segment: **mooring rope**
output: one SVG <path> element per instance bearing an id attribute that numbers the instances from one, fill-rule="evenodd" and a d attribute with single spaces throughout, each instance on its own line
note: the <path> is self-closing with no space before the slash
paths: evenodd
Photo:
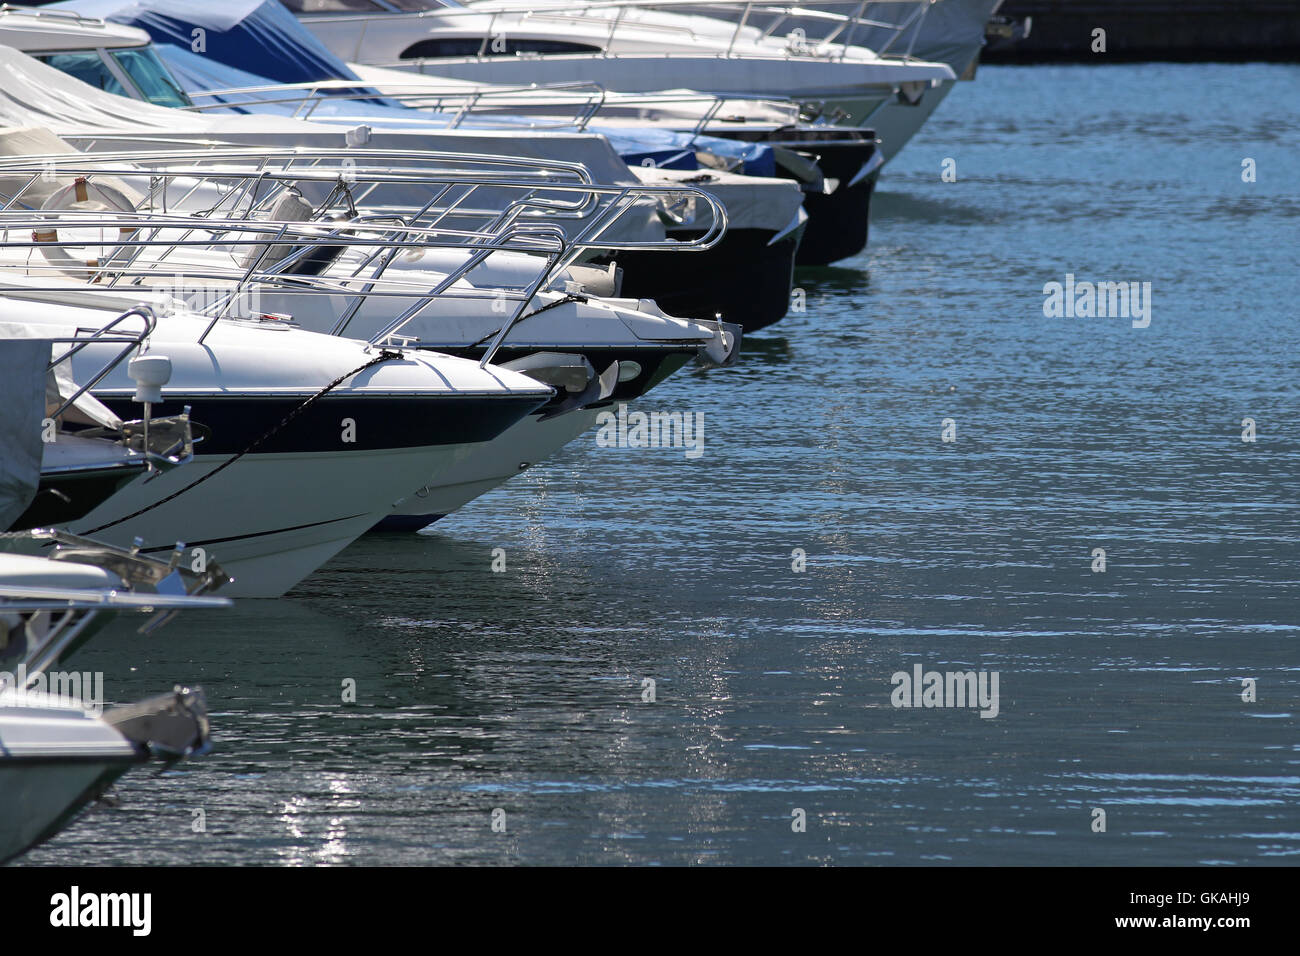
<path id="1" fill-rule="evenodd" d="M 89 536 L 142 515 L 171 501 L 213 477 L 253 450 L 259 445 L 282 429 L 314 403 L 332 391 L 349 378 L 383 362 L 404 357 L 401 352 L 383 349 L 379 355 L 355 369 L 337 378 L 296 407 L 281 420 L 243 449 L 211 471 L 162 499 L 123 517 L 80 533 Z"/>

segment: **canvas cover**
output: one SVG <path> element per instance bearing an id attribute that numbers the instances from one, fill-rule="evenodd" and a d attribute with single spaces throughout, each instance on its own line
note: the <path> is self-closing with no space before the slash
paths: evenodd
<path id="1" fill-rule="evenodd" d="M 80 14 L 146 30 L 155 41 L 191 49 L 197 44 L 195 29 L 201 29 L 205 53 L 223 63 L 286 84 L 324 79 L 356 79 L 347 66 L 297 23 L 295 16 L 277 0 L 223 0 L 219 3 L 199 3 L 192 0 L 75 0 L 48 5 L 50 9 L 67 9 Z"/>
<path id="2" fill-rule="evenodd" d="M 0 329 L 0 531 L 8 530 L 28 506 L 35 495 L 39 483 L 43 448 L 41 425 L 46 413 L 46 367 L 50 359 L 51 347 L 49 340 L 10 337 Z"/>
<path id="3" fill-rule="evenodd" d="M 16 207 L 38 209 L 56 193 L 74 182 L 75 176 L 58 174 L 57 159 L 47 174 L 36 177 L 29 175 L 7 175 L 0 171 L 0 206 L 4 206 L 12 200 L 16 200 Z M 36 126 L 9 127 L 0 125 L 0 158 L 45 155 L 55 156 L 65 154 L 80 156 L 79 152 L 48 129 Z M 97 176 L 94 181 L 112 186 L 137 205 L 143 200 L 143 196 L 117 177 Z"/>
<path id="4" fill-rule="evenodd" d="M 156 45 L 157 51 L 187 93 L 284 83 L 359 80 L 358 73 L 323 46 L 278 0 L 236 0 L 218 7 L 175 0 L 67 0 L 54 6 L 147 31 Z M 763 176 L 775 175 L 775 159 L 769 146 L 713 137 L 696 137 L 662 128 L 606 128 L 592 125 L 589 132 L 603 134 L 629 165 L 651 164 L 678 169 L 697 169 L 696 150 L 706 150 L 737 165 L 739 172 Z M 341 119 L 355 125 L 363 121 L 398 126 L 416 122 L 424 110 L 415 111 L 377 94 L 371 99 L 339 98 L 337 103 L 324 102 L 314 107 L 313 119 L 325 122 Z M 233 94 L 216 98 L 201 97 L 198 104 L 226 103 L 239 111 L 293 116 L 294 103 L 247 105 L 250 97 Z M 470 129 L 527 128 L 527 120 L 501 116 L 470 119 L 461 126 Z M 202 30 L 202 52 L 195 52 L 195 30 Z M 376 92 L 361 85 L 339 93 Z M 430 118 L 436 123 L 446 120 L 435 115 Z"/>

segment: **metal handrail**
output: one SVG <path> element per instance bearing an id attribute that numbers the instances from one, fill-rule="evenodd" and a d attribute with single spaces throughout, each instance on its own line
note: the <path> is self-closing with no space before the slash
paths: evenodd
<path id="1" fill-rule="evenodd" d="M 72 348 L 48 364 L 47 373 L 62 363 L 66 362 L 91 343 L 103 344 L 123 344 L 124 348 L 116 357 L 111 359 L 71 396 L 66 399 L 48 418 L 56 419 L 125 360 L 132 350 L 141 348 L 156 326 L 156 317 L 149 307 L 140 305 L 124 312 L 89 336 L 57 337 L 49 339 L 54 344 L 74 344 Z M 144 329 L 136 335 L 109 336 L 105 334 L 132 316 L 140 317 L 144 323 Z"/>
<path id="2" fill-rule="evenodd" d="M 93 153 L 59 153 L 0 157 L 0 169 L 22 170 L 30 166 L 35 176 L 86 166 L 85 172 L 103 175 L 109 171 L 100 166 L 104 163 L 178 163 L 207 161 L 219 159 L 234 162 L 245 160 L 267 166 L 275 162 L 309 161 L 316 163 L 335 160 L 358 164 L 358 157 L 365 156 L 377 173 L 383 164 L 401 160 L 411 163 L 424 163 L 449 175 L 487 175 L 481 168 L 510 170 L 514 175 L 567 175 L 585 183 L 592 183 L 589 170 L 579 162 L 484 153 L 471 153 L 445 150 L 333 147 L 261 146 L 240 146 L 217 140 L 196 141 L 152 138 L 147 134 L 103 132 L 78 134 L 64 139 L 100 139 L 115 142 L 137 142 L 143 145 L 162 143 L 176 148 L 145 150 L 111 150 Z M 139 174 L 139 167 L 129 167 L 122 174 Z M 459 163 L 443 169 L 438 163 Z"/>
<path id="3" fill-rule="evenodd" d="M 771 95 L 722 94 L 692 91 L 643 93 L 612 92 L 596 82 L 535 84 L 525 87 L 498 87 L 471 89 L 387 83 L 368 83 L 366 88 L 411 109 L 418 117 L 432 121 L 445 115 L 442 129 L 463 129 L 465 122 L 508 114 L 514 122 L 491 125 L 491 129 L 562 129 L 584 132 L 607 111 L 681 104 L 697 104 L 705 107 L 689 131 L 697 139 L 727 104 L 745 102 L 798 109 L 794 98 Z M 356 83 L 341 79 L 315 82 L 264 85 L 190 92 L 191 99 L 239 95 L 244 98 L 237 101 L 192 106 L 187 109 L 200 112 L 268 106 L 296 104 L 293 117 L 307 119 L 324 103 L 374 99 L 374 93 L 357 93 Z M 572 115 L 541 112 L 571 105 L 564 97 L 573 96 Z M 549 122 L 525 125 L 519 121 L 538 114 L 548 117 Z M 445 103 L 460 103 L 454 113 L 446 114 Z M 352 118 L 361 121 L 365 115 Z"/>
<path id="4" fill-rule="evenodd" d="M 722 238 L 727 224 L 725 208 L 710 194 L 686 186 L 586 187 L 609 197 L 605 214 L 593 216 L 570 238 L 553 226 L 553 233 L 538 232 L 549 224 L 530 224 L 531 232 L 521 231 L 516 222 L 528 211 L 548 206 L 545 198 L 519 199 L 505 209 L 491 231 L 422 226 L 404 222 L 384 231 L 381 224 L 395 217 L 364 217 L 339 223 L 236 218 L 191 214 L 93 212 L 57 214 L 53 210 L 12 212 L 0 209 L 0 249 L 78 248 L 110 245 L 129 250 L 163 249 L 163 255 L 136 269 L 139 256 L 83 268 L 98 291 L 121 287 L 123 277 L 157 277 L 167 255 L 182 249 L 219 249 L 224 252 L 288 244 L 299 248 L 277 262 L 274 270 L 223 270 L 215 263 L 204 272 L 187 263 L 185 275 L 194 278 L 239 278 L 245 281 L 270 279 L 307 256 L 314 247 L 373 248 L 381 251 L 437 248 L 476 251 L 564 254 L 560 268 L 573 263 L 577 253 L 600 251 L 662 250 L 685 251 L 710 249 Z M 619 216 L 643 199 L 656 197 L 704 201 L 713 213 L 701 236 L 688 239 L 639 240 L 606 238 Z M 97 240 L 12 238 L 9 233 L 48 227 L 132 232 L 132 237 Z M 151 238 L 140 234 L 146 230 L 225 233 L 218 239 L 212 236 Z M 332 278 L 346 281 L 357 276 L 307 276 L 285 273 L 295 283 L 324 283 Z M 0 263 L 0 268 L 31 270 L 29 262 Z"/>
<path id="5" fill-rule="evenodd" d="M 220 282 L 224 293 L 198 313 L 211 315 L 200 342 L 250 289 L 273 289 L 275 293 L 348 296 L 353 300 L 334 330 L 340 334 L 370 296 L 407 298 L 414 303 L 371 338 L 371 345 L 388 340 L 438 296 L 483 298 L 487 290 L 453 287 L 496 252 L 519 252 L 537 256 L 538 270 L 522 292 L 492 289 L 490 295 L 517 300 L 517 307 L 483 360 L 486 365 L 529 301 L 559 272 L 589 252 L 628 249 L 702 250 L 715 246 L 727 229 L 726 209 L 713 195 L 687 186 L 599 185 L 576 181 L 586 170 L 576 164 L 551 164 L 570 175 L 567 182 L 554 177 L 516 178 L 519 161 L 488 157 L 485 164 L 497 175 L 431 174 L 428 168 L 325 166 L 325 159 L 369 162 L 387 156 L 445 161 L 460 165 L 484 162 L 484 157 L 424 152 L 285 149 L 271 152 L 237 147 L 203 150 L 54 155 L 0 158 L 0 174 L 47 172 L 54 161 L 58 174 L 147 178 L 150 185 L 142 210 L 95 212 L 18 208 L 27 185 L 0 206 L 0 250 L 115 246 L 112 255 L 73 268 L 94 291 L 138 294 L 140 281 L 167 273 L 180 249 L 218 252 L 200 263 L 180 262 L 175 277 Z M 609 232 L 623 216 L 649 199 L 663 206 L 686 198 L 707 208 L 711 217 L 698 236 L 684 240 L 609 239 Z M 428 278 L 386 274 L 399 252 L 431 248 L 464 250 L 467 255 L 430 287 Z M 286 190 L 310 183 L 330 190 L 307 221 L 270 221 L 256 215 Z M 434 193 L 424 204 L 370 209 L 364 202 L 384 183 L 417 184 Z M 199 208 L 178 209 L 169 196 L 177 179 L 189 199 L 203 184 L 221 185 L 219 199 Z M 470 207 L 470 197 L 483 188 L 511 190 L 514 199 L 493 209 Z M 320 275 L 296 274 L 291 268 L 321 248 L 331 249 L 331 263 Z M 64 272 L 50 288 L 23 283 L 24 292 L 67 292 L 73 279 L 65 262 L 40 271 Z M 117 229 L 117 239 L 59 238 L 57 229 Z M 452 228 L 446 219 L 466 215 L 491 218 L 482 228 Z M 289 253 L 268 266 L 268 252 L 279 246 L 291 246 Z M 0 263 L 2 269 L 32 272 L 30 261 Z M 342 203 L 348 216 L 343 221 L 322 218 Z M 361 256 L 360 264 L 345 262 L 340 247 Z M 234 257 L 241 249 L 259 252 L 241 263 Z"/>
<path id="6" fill-rule="evenodd" d="M 863 26 L 890 30 L 895 34 L 884 47 L 891 47 L 906 30 L 916 28 L 904 59 L 909 58 L 915 35 L 930 6 L 938 0 L 819 0 L 818 6 L 842 6 L 858 8 L 856 13 L 836 13 L 794 5 L 788 0 L 583 0 L 530 0 L 525 4 L 485 0 L 468 7 L 409 12 L 366 11 L 357 13 L 315 14 L 305 18 L 311 22 L 359 21 L 364 25 L 358 43 L 362 43 L 365 28 L 372 21 L 399 18 L 453 20 L 466 17 L 489 18 L 485 36 L 495 35 L 498 19 L 525 15 L 532 20 L 604 19 L 588 16 L 599 11 L 612 11 L 606 43 L 612 43 L 625 22 L 624 15 L 628 10 L 645 9 L 696 14 L 709 19 L 729 21 L 732 17 L 717 14 L 741 14 L 722 55 L 737 58 L 757 56 L 815 56 L 845 60 L 855 32 Z M 790 19 L 826 23 L 829 33 L 815 42 L 840 47 L 823 52 L 789 47 L 755 52 L 737 51 L 737 45 L 746 38 L 746 26 L 754 32 L 747 37 L 758 43 L 772 39 L 777 29 Z M 916 9 L 902 24 L 866 17 L 866 10 L 876 2 L 892 5 L 914 5 Z M 413 58 L 405 60 L 370 61 L 373 65 L 417 67 L 436 66 L 439 58 Z M 652 29 L 696 36 L 689 26 L 656 23 Z M 748 26 L 754 11 L 772 15 L 776 19 L 763 27 Z M 487 40 L 479 49 L 478 59 L 487 56 Z M 606 49 L 595 55 L 618 57 Z M 718 56 L 718 51 L 708 51 L 700 55 Z M 871 52 L 885 58 L 883 49 Z M 843 35 L 844 43 L 836 42 Z"/>
<path id="7" fill-rule="evenodd" d="M 126 608 L 142 610 L 169 609 L 184 609 L 198 607 L 229 607 L 233 602 L 228 598 L 175 596 L 156 594 L 135 594 L 112 590 L 88 593 L 82 589 L 65 589 L 41 586 L 0 586 L 0 611 L 20 611 L 54 609 L 85 609 Z"/>
<path id="8" fill-rule="evenodd" d="M 483 215 L 490 210 L 464 208 L 465 196 L 478 189 L 507 189 L 523 195 L 498 213 L 489 225 L 501 224 L 525 202 L 527 209 L 551 218 L 581 218 L 593 211 L 596 201 L 690 196 L 706 205 L 712 213 L 710 232 L 725 228 L 726 214 L 721 202 L 708 193 L 688 186 L 604 185 L 593 184 L 581 164 L 528 162 L 527 166 L 559 166 L 587 181 L 578 182 L 517 176 L 520 161 L 507 157 L 380 150 L 324 150 L 292 149 L 277 153 L 242 147 L 225 147 L 211 150 L 69 154 L 0 158 L 0 173 L 29 173 L 33 178 L 12 196 L 0 198 L 0 210 L 10 212 L 40 175 L 48 174 L 123 177 L 150 177 L 152 184 L 145 201 L 149 208 L 119 216 L 147 216 L 145 223 L 126 222 L 127 228 L 148 223 L 148 219 L 167 215 L 168 197 L 160 180 L 177 179 L 195 180 L 190 195 L 205 182 L 239 180 L 248 188 L 250 213 L 269 202 L 270 193 L 257 200 L 251 185 L 273 184 L 287 186 L 308 183 L 353 185 L 352 202 L 359 206 L 385 183 L 463 190 L 459 198 L 436 214 L 429 224 L 437 226 L 449 213 Z M 356 165 L 359 158 L 367 162 L 428 157 L 503 165 L 515 168 L 496 177 L 456 170 L 435 174 L 421 167 L 373 167 Z M 665 246 L 665 240 L 624 241 L 608 248 L 644 248 Z M 709 248 L 721 234 L 707 242 L 689 241 L 692 247 Z M 250 166 L 202 164 L 248 160 Z M 342 159 L 341 166 L 322 166 L 323 160 Z M 32 216 L 50 216 L 53 211 L 23 211 Z M 131 247 L 133 241 L 124 239 L 112 244 Z M 278 157 L 290 161 L 280 166 L 270 165 Z M 221 200 L 239 197 L 234 189 Z M 308 166 L 293 165 L 295 160 L 308 161 Z M 567 204 L 554 196 L 572 197 Z M 66 223 L 68 214 L 60 212 L 58 217 Z"/>
<path id="9" fill-rule="evenodd" d="M 159 179 L 195 180 L 191 193 L 205 182 L 236 180 L 246 184 L 341 183 L 358 187 L 353 201 L 364 200 L 383 184 L 472 189 L 498 188 L 525 192 L 538 208 L 545 204 L 548 215 L 580 215 L 591 210 L 595 197 L 618 198 L 635 193 L 641 198 L 688 193 L 709 206 L 715 218 L 725 223 L 725 210 L 715 197 L 687 186 L 603 185 L 593 183 L 587 169 L 579 163 L 439 151 L 286 147 L 282 148 L 243 147 L 224 145 L 201 149 L 126 150 L 84 154 L 51 154 L 0 158 L 0 173 L 27 174 L 32 178 L 12 196 L 0 196 L 0 210 L 11 210 L 26 191 L 43 176 L 69 176 L 150 177 L 154 182 L 145 201 L 150 207 L 142 212 L 150 216 L 167 214 L 167 195 L 159 196 Z M 568 206 L 538 195 L 574 197 Z M 569 176 L 569 181 L 548 177 L 552 172 Z M 141 138 L 141 147 L 155 145 L 149 138 Z M 131 138 L 112 135 L 114 142 Z M 457 163 L 448 170 L 439 163 Z M 162 210 L 153 209 L 156 202 L 163 202 Z"/>
<path id="10" fill-rule="evenodd" d="M 367 92 L 356 92 L 358 83 L 344 80 L 326 80 L 313 82 L 269 84 L 188 92 L 190 99 L 204 99 L 239 96 L 239 101 L 188 106 L 187 111 L 202 112 L 296 103 L 292 118 L 310 119 L 323 103 L 348 100 L 374 100 L 376 96 L 418 109 L 442 113 L 445 101 L 456 103 L 455 111 L 446 117 L 444 129 L 458 129 L 478 112 L 481 105 L 491 106 L 490 100 L 502 99 L 510 106 L 510 98 L 525 94 L 587 94 L 576 104 L 574 116 L 568 122 L 556 121 L 558 128 L 576 127 L 581 130 L 600 111 L 608 94 L 603 85 L 587 81 L 515 87 L 441 89 L 413 86 L 401 89 L 401 84 L 364 82 Z"/>
<path id="11" fill-rule="evenodd" d="M 395 334 L 434 298 L 501 298 L 518 300 L 520 311 L 554 273 L 573 261 L 573 250 L 556 227 L 540 235 L 537 226 L 518 228 L 496 237 L 460 230 L 427 230 L 405 225 L 386 236 L 346 234 L 342 229 L 321 234 L 311 223 L 219 220 L 188 218 L 82 214 L 58 223 L 67 228 L 119 228 L 121 224 L 153 221 L 153 229 L 182 228 L 189 231 L 238 232 L 247 235 L 191 238 L 134 238 L 121 243 L 134 249 L 163 248 L 164 258 L 140 265 L 112 265 L 113 278 L 105 283 L 99 270 L 80 286 L 70 276 L 50 285 L 25 284 L 7 293 L 67 292 L 78 287 L 94 291 L 118 291 L 130 295 L 140 293 L 139 280 L 158 277 L 165 268 L 165 256 L 180 249 L 263 250 L 269 245 L 292 244 L 296 250 L 269 268 L 244 267 L 217 260 L 199 266 L 188 262 L 171 274 L 179 281 L 226 283 L 225 293 L 195 313 L 212 315 L 198 341 L 202 341 L 220 319 L 254 287 L 289 295 L 343 295 L 356 299 L 333 331 L 339 335 L 367 297 L 415 299 L 414 305 L 368 341 L 375 345 Z M 383 276 L 391 257 L 370 275 L 346 274 L 300 275 L 285 271 L 317 248 L 339 246 L 376 248 L 382 251 L 408 251 L 418 248 L 460 249 L 468 254 L 464 261 L 443 275 L 434 288 L 409 278 Z M 540 257 L 535 280 L 524 294 L 506 289 L 450 289 L 495 252 L 518 252 Z M 6 235 L 0 239 L 0 249 L 85 245 L 82 239 L 36 242 L 16 241 Z M 34 224 L 49 225 L 49 215 L 17 221 L 0 212 L 0 234 Z M 0 263 L 0 276 L 6 269 L 32 271 L 24 262 Z M 453 231 L 461 234 L 459 241 L 448 237 Z M 138 343 L 131 338 L 127 351 Z"/>

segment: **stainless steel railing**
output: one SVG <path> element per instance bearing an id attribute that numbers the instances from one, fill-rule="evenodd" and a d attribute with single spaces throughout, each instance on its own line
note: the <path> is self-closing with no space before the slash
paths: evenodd
<path id="1" fill-rule="evenodd" d="M 714 196 L 687 186 L 604 186 L 590 183 L 584 169 L 576 164 L 529 163 L 524 171 L 516 158 L 411 151 L 214 148 L 180 149 L 0 158 L 0 180 L 21 184 L 0 200 L 0 274 L 25 274 L 24 292 L 65 290 L 77 280 L 97 292 L 138 293 L 142 282 L 172 271 L 191 280 L 215 283 L 225 290 L 200 311 L 212 317 L 200 340 L 253 289 L 295 295 L 342 295 L 349 298 L 332 331 L 343 335 L 363 304 L 373 297 L 405 299 L 410 303 L 370 339 L 373 344 L 395 336 L 430 303 L 443 296 L 504 298 L 516 304 L 482 363 L 486 365 L 527 305 L 559 272 L 587 254 L 625 249 L 701 250 L 713 247 L 726 231 L 726 210 Z M 32 208 L 23 198 L 49 176 L 85 183 L 95 179 L 139 183 L 144 194 L 133 211 Z M 610 233 L 625 216 L 651 202 L 660 214 L 686 202 L 708 213 L 697 235 L 685 240 L 620 238 Z M 518 289 L 477 289 L 460 283 L 498 252 L 525 253 L 537 260 L 535 274 Z M 389 271 L 400 253 L 433 248 L 463 251 L 464 257 L 433 284 Z M 311 196 L 311 216 L 304 221 L 266 219 L 275 202 L 290 194 Z M 379 201 L 383 187 L 409 187 L 399 201 Z M 73 250 L 112 247 L 108 255 L 77 256 Z M 31 284 L 32 277 L 54 278 L 49 289 Z M 40 252 L 47 263 L 32 267 L 32 254 Z M 487 192 L 495 202 L 475 201 L 475 195 Z M 548 175 L 523 176 L 541 166 Z"/>
<path id="2" fill-rule="evenodd" d="M 637 20 L 627 17 L 628 11 L 652 10 L 695 15 L 736 24 L 721 51 L 710 49 L 704 54 L 737 57 L 779 55 L 844 59 L 862 28 L 887 31 L 893 36 L 874 53 L 909 58 L 925 14 L 936 0 L 820 0 L 812 7 L 797 6 L 786 0 L 588 0 L 534 0 L 526 4 L 487 2 L 464 8 L 439 9 L 415 13 L 373 12 L 310 16 L 309 22 L 346 21 L 356 25 L 358 50 L 362 48 L 369 23 L 407 17 L 418 20 L 433 19 L 454 26 L 460 19 L 487 20 L 477 58 L 489 57 L 491 37 L 512 34 L 511 26 L 525 16 L 530 23 L 601 22 L 608 20 L 603 50 L 592 55 L 611 57 L 621 55 L 612 51 L 623 32 L 638 29 Z M 912 6 L 914 10 L 901 21 L 871 17 L 871 10 L 884 6 Z M 437 58 L 414 58 L 397 61 L 368 61 L 375 65 L 429 68 L 436 73 Z M 678 35 L 687 42 L 699 39 L 691 26 L 657 22 L 653 30 Z M 800 31 L 786 36 L 785 48 L 769 45 L 765 51 L 749 50 L 751 44 L 766 45 L 785 28 Z M 829 6 L 843 7 L 846 12 L 832 12 L 821 8 Z"/>
<path id="3" fill-rule="evenodd" d="M 797 110 L 797 104 L 789 97 L 759 96 L 697 92 L 669 93 L 639 93 L 611 92 L 597 82 L 535 84 L 527 87 L 441 88 L 431 83 L 405 84 L 396 81 L 366 82 L 367 92 L 356 92 L 357 83 L 345 80 L 276 84 L 189 92 L 191 99 L 217 99 L 221 101 L 188 108 L 199 112 L 292 106 L 292 118 L 310 120 L 323 105 L 374 99 L 374 93 L 417 112 L 411 115 L 439 129 L 463 129 L 468 121 L 483 129 L 557 129 L 581 132 L 588 130 L 593 122 L 634 111 L 687 106 L 700 107 L 699 115 L 685 122 L 686 130 L 698 138 L 730 103 L 755 103 Z M 527 122 L 531 117 L 544 117 L 544 122 Z M 354 119 L 360 123 L 367 118 L 362 114 Z"/>

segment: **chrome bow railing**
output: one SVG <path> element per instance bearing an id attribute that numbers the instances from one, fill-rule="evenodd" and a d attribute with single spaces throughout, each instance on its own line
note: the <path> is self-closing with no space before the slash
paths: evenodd
<path id="1" fill-rule="evenodd" d="M 704 24 L 661 22 L 644 24 L 628 13 L 647 10 L 690 15 L 726 22 L 732 29 L 715 31 L 707 39 L 721 45 L 704 50 L 702 54 L 734 57 L 780 55 L 845 59 L 859 34 L 884 30 L 889 37 L 874 53 L 909 58 L 927 10 L 937 0 L 821 0 L 811 6 L 794 5 L 787 0 L 592 0 L 578 3 L 571 0 L 485 0 L 464 8 L 441 8 L 411 13 L 366 11 L 304 16 L 308 24 L 343 20 L 356 27 L 350 41 L 358 52 L 364 50 L 370 24 L 402 18 L 444 24 L 455 31 L 464 22 L 483 34 L 477 58 L 493 57 L 493 37 L 517 37 L 521 16 L 530 24 L 561 26 L 568 21 L 597 22 L 602 26 L 604 47 L 592 55 L 618 56 L 619 41 L 624 33 L 645 28 L 677 37 L 683 42 L 699 42 Z M 375 65 L 407 67 L 437 73 L 438 58 L 413 58 L 396 61 L 364 60 Z M 900 20 L 874 18 L 873 8 L 912 6 L 913 10 Z M 823 9 L 829 6 L 844 10 L 840 12 Z"/>
<path id="2" fill-rule="evenodd" d="M 402 307 L 370 339 L 374 345 L 391 340 L 432 302 L 441 298 L 485 298 L 514 303 L 482 364 L 486 365 L 528 304 L 563 271 L 585 256 L 627 249 L 701 250 L 713 247 L 726 231 L 726 210 L 715 197 L 688 186 L 607 186 L 592 184 L 582 166 L 499 157 L 414 151 L 250 148 L 158 149 L 0 159 L 0 281 L 9 295 L 65 291 L 76 284 L 99 295 L 143 296 L 145 285 L 167 275 L 216 288 L 217 294 L 194 311 L 210 316 L 204 338 L 220 319 L 239 316 L 254 292 L 344 298 L 332 331 L 343 335 L 365 302 L 397 300 Z M 683 240 L 620 238 L 614 231 L 628 214 L 648 212 L 663 219 L 687 208 L 699 219 L 697 234 Z M 523 253 L 536 268 L 515 287 L 474 285 L 471 275 L 498 253 Z M 430 273 L 394 267 L 400 256 L 418 256 L 431 249 L 458 251 L 453 263 Z M 93 192 L 132 208 L 86 210 L 66 208 L 73 196 L 83 205 Z M 302 217 L 288 219 L 279 204 L 290 198 Z M 138 202 L 126 195 L 138 186 Z"/>
<path id="3" fill-rule="evenodd" d="M 544 129 L 583 132 L 602 120 L 656 114 L 670 107 L 681 115 L 678 129 L 698 137 L 733 104 L 750 104 L 784 112 L 787 122 L 798 121 L 798 105 L 790 98 L 697 92 L 630 93 L 610 91 L 597 82 L 534 84 L 524 87 L 440 87 L 436 78 L 419 83 L 367 82 L 367 92 L 357 92 L 357 83 L 344 80 L 262 85 L 189 92 L 193 100 L 218 100 L 189 107 L 193 111 L 290 109 L 292 118 L 330 120 L 330 116 L 315 116 L 322 106 L 348 102 L 373 100 L 376 95 L 412 110 L 410 123 L 441 129 L 510 129 Z M 346 120 L 363 124 L 368 117 L 363 112 Z"/>

